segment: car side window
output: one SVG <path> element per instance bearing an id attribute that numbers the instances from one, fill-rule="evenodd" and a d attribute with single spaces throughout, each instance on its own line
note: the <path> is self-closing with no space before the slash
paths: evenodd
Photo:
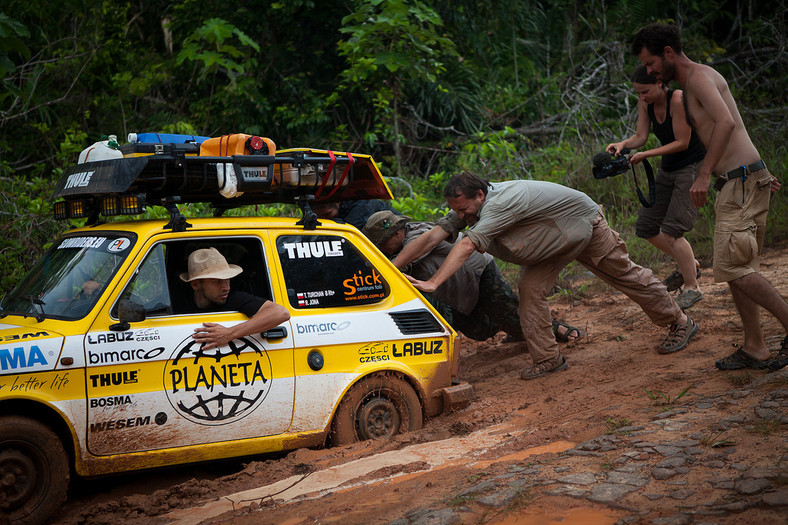
<path id="1" fill-rule="evenodd" d="M 288 298 L 292 307 L 303 309 L 347 306 L 369 304 L 381 301 L 390 294 L 390 287 L 379 271 L 347 239 L 333 235 L 285 235 L 277 238 L 277 249 L 287 288 Z"/>
<path id="2" fill-rule="evenodd" d="M 242 273 L 230 280 L 231 289 L 248 293 L 261 298 L 273 300 L 268 269 L 265 261 L 261 240 L 256 237 L 233 237 L 223 236 L 214 238 L 198 238 L 168 241 L 167 246 L 166 263 L 174 314 L 189 314 L 200 313 L 191 299 L 194 293 L 190 284 L 183 281 L 180 276 L 188 271 L 188 256 L 197 249 L 215 248 L 222 254 L 229 264 L 238 265 L 243 269 Z"/>
<path id="3" fill-rule="evenodd" d="M 128 299 L 143 306 L 148 317 L 152 317 L 172 314 L 173 310 L 168 291 L 168 283 L 165 264 L 167 248 L 164 244 L 158 244 L 151 251 L 137 270 L 121 296 L 122 299 Z"/>

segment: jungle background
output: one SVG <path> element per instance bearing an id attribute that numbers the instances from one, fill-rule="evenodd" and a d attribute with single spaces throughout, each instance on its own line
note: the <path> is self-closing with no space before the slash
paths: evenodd
<path id="1" fill-rule="evenodd" d="M 624 236 L 636 262 L 656 268 L 669 264 L 667 257 L 633 234 L 638 205 L 631 174 L 596 181 L 591 174 L 591 158 L 610 142 L 622 140 L 634 132 L 637 100 L 629 79 L 637 61 L 629 49 L 633 33 L 651 21 L 672 21 L 681 27 L 687 56 L 717 68 L 728 80 L 750 134 L 772 173 L 786 184 L 788 109 L 785 1 L 537 0 L 375 0 L 256 2 L 233 3 L 204 0 L 74 1 L 4 0 L 0 13 L 0 290 L 8 293 L 57 235 L 81 221 L 57 222 L 52 218 L 51 188 L 64 168 L 76 162 L 79 152 L 105 135 L 114 134 L 125 144 L 128 133 L 151 131 L 212 136 L 241 132 L 271 137 L 279 147 L 310 147 L 373 154 L 395 195 L 394 207 L 416 219 L 433 220 L 447 211 L 441 194 L 446 181 L 457 170 L 471 170 L 490 180 L 531 179 L 554 181 L 583 191 L 605 206 L 610 224 Z M 766 244 L 788 240 L 788 187 L 773 195 Z M 707 204 L 689 238 L 701 262 L 711 260 L 713 209 Z M 291 204 L 234 211 L 264 215 L 299 214 Z M 204 205 L 183 206 L 186 216 L 211 214 Z M 146 216 L 163 216 L 165 211 L 151 207 Z"/>

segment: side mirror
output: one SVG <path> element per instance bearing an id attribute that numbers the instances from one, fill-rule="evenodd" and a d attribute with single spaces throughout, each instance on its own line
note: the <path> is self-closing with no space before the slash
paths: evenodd
<path id="1" fill-rule="evenodd" d="M 114 324 L 108 328 L 112 331 L 126 331 L 130 329 L 130 323 L 144 321 L 146 318 L 145 308 L 139 304 L 127 299 L 123 299 L 118 304 L 118 314 L 119 322 Z"/>

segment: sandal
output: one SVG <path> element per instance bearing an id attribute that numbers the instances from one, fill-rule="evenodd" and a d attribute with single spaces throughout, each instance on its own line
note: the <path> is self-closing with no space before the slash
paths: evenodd
<path id="1" fill-rule="evenodd" d="M 683 325 L 675 324 L 671 326 L 667 337 L 658 348 L 658 353 L 663 354 L 669 354 L 677 352 L 683 349 L 688 345 L 691 338 L 698 332 L 699 328 L 698 324 L 691 318 L 687 314 L 687 320 Z"/>
<path id="2" fill-rule="evenodd" d="M 754 358 L 745 352 L 741 347 L 737 347 L 736 351 L 722 359 L 716 361 L 715 364 L 716 368 L 723 370 L 735 370 L 747 368 L 754 369 L 762 369 L 767 367 L 772 362 L 768 360 L 761 361 Z"/>
<path id="3" fill-rule="evenodd" d="M 559 353 L 557 357 L 538 363 L 531 367 L 524 370 L 519 377 L 524 380 L 529 380 L 546 375 L 550 373 L 567 369 L 569 366 L 564 357 Z"/>
<path id="4" fill-rule="evenodd" d="M 668 293 L 677 290 L 683 286 L 684 282 L 683 274 L 677 269 L 672 272 L 662 283 L 666 285 Z M 699 266 L 696 270 L 696 279 L 700 279 L 701 274 Z"/>
<path id="5" fill-rule="evenodd" d="M 552 319 L 552 329 L 557 342 L 566 343 L 577 341 L 578 339 L 582 338 L 582 334 L 579 329 L 570 325 L 559 321 L 555 319 Z M 563 333 L 559 330 L 563 328 Z"/>
<path id="6" fill-rule="evenodd" d="M 767 367 L 768 365 L 769 370 L 774 371 L 778 370 L 788 365 L 788 336 L 782 340 L 781 348 L 776 356 L 768 362 Z"/>

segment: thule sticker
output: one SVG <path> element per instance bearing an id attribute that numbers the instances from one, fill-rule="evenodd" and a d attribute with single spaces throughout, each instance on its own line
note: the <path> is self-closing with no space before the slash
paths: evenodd
<path id="1" fill-rule="evenodd" d="M 89 185 L 92 175 L 96 172 L 92 171 L 86 171 L 72 174 L 68 176 L 64 189 L 67 189 L 79 187 L 85 187 Z"/>
<path id="2" fill-rule="evenodd" d="M 342 240 L 334 240 L 330 241 L 326 240 L 324 241 L 300 242 L 288 243 L 284 243 L 283 247 L 287 252 L 288 259 L 304 259 L 328 257 L 340 257 L 344 255 L 342 247 Z"/>

